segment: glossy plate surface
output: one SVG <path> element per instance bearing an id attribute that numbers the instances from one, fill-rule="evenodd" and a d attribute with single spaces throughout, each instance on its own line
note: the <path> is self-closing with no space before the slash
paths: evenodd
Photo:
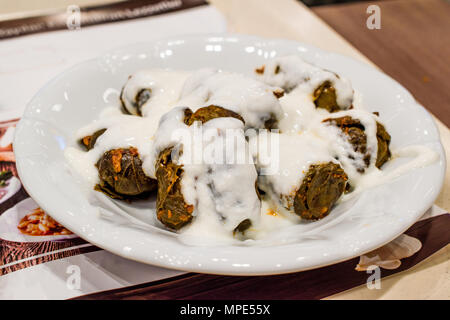
<path id="1" fill-rule="evenodd" d="M 432 205 L 442 186 L 445 172 L 445 158 L 437 129 L 429 113 L 399 84 L 378 70 L 350 58 L 320 50 L 314 47 L 293 41 L 265 39 L 247 36 L 222 35 L 173 38 L 124 48 L 78 65 L 60 75 L 39 91 L 29 104 L 23 117 L 18 125 L 14 145 L 19 173 L 26 189 L 44 210 L 69 229 L 91 243 L 124 257 L 150 264 L 182 270 L 209 273 L 240 275 L 276 274 L 310 269 L 346 260 L 376 248 L 390 241 L 407 229 Z M 90 204 L 67 168 L 63 153 L 77 129 L 97 118 L 102 109 L 116 102 L 118 93 L 129 74 L 143 68 L 167 68 L 193 70 L 203 67 L 219 67 L 225 70 L 251 74 L 256 67 L 271 57 L 297 53 L 308 61 L 349 78 L 355 89 L 362 94 L 363 103 L 372 111 L 378 111 L 392 137 L 392 150 L 417 143 L 430 147 L 440 155 L 439 161 L 429 166 L 415 170 L 387 184 L 367 191 L 348 203 L 344 203 L 325 219 L 317 223 L 315 236 L 299 235 L 298 241 L 270 246 L 231 246 L 209 247 L 189 246 L 180 242 L 174 234 L 153 229 L 137 228 L 125 223 L 114 223 L 99 217 L 98 208 Z M 133 207 L 136 217 L 152 214 L 149 208 Z"/>

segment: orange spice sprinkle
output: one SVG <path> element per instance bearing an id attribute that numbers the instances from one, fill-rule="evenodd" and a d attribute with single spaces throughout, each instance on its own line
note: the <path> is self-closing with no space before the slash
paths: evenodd
<path id="1" fill-rule="evenodd" d="M 173 176 L 172 174 L 170 183 L 167 188 L 167 192 L 169 193 L 172 188 L 177 181 L 178 180 L 178 176 L 174 175 Z"/>
<path id="2" fill-rule="evenodd" d="M 111 158 L 114 171 L 118 173 L 121 171 L 121 167 L 122 151 L 124 150 L 120 149 L 116 149 L 111 151 Z"/>
<path id="3" fill-rule="evenodd" d="M 185 215 L 181 215 L 177 218 L 180 218 L 178 219 L 184 222 L 189 221 L 189 219 L 192 217 Z"/>
<path id="4" fill-rule="evenodd" d="M 87 146 L 89 145 L 91 140 L 91 136 L 87 136 L 82 139 L 82 143 L 86 146 Z"/>
<path id="5" fill-rule="evenodd" d="M 184 205 L 186 209 L 186 210 L 189 214 L 193 212 L 194 208 L 194 207 L 195 206 L 186 204 Z"/>

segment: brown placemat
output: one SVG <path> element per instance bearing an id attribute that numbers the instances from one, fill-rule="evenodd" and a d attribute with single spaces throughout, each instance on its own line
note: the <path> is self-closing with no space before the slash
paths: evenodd
<path id="1" fill-rule="evenodd" d="M 303 272 L 272 276 L 224 276 L 190 273 L 175 277 L 139 285 L 82 296 L 74 299 L 190 299 L 197 300 L 227 299 L 239 300 L 256 299 L 260 300 L 277 299 L 320 299 L 352 288 L 366 283 L 370 274 L 354 270 L 360 258 L 355 258 L 344 262 L 321 268 Z M 405 233 L 420 240 L 423 244 L 422 249 L 412 256 L 402 260 L 401 266 L 394 270 L 387 270 L 381 269 L 381 278 L 409 269 L 450 243 L 450 214 L 444 214 L 417 222 L 409 229 Z"/>
<path id="2" fill-rule="evenodd" d="M 5 275 L 9 273 L 40 264 L 73 256 L 101 250 L 100 248 L 89 244 L 81 238 L 76 238 L 72 240 L 57 241 L 27 242 L 29 243 L 20 242 L 16 242 L 0 239 L 0 260 L 5 265 L 0 265 L 0 276 Z M 38 252 L 47 253 L 44 255 L 37 255 Z M 11 266 L 3 266 L 8 264 L 12 262 Z M 79 246 L 83 244 L 87 246 Z"/>

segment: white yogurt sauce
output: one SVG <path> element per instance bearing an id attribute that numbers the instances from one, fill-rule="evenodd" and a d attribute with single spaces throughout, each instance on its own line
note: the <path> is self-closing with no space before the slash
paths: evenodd
<path id="1" fill-rule="evenodd" d="M 327 142 L 327 150 L 338 157 L 342 167 L 347 174 L 352 185 L 357 183 L 362 174 L 358 169 L 366 170 L 366 165 L 363 159 L 364 155 L 354 150 L 354 146 L 348 141 L 346 135 L 336 126 L 330 123 L 319 122 L 318 125 L 310 130 Z M 349 116 L 360 121 L 363 126 L 367 139 L 367 153 L 370 154 L 370 161 L 369 168 L 375 166 L 378 148 L 377 135 L 377 123 L 378 117 L 372 113 L 359 109 L 348 110 L 330 114 L 325 118 L 337 118 L 345 116 Z"/>
<path id="2" fill-rule="evenodd" d="M 403 157 L 411 160 L 391 170 L 379 170 L 375 165 L 377 151 L 376 124 L 378 117 L 365 110 L 358 92 L 354 93 L 349 81 L 305 62 L 295 55 L 273 59 L 266 64 L 264 74 L 255 79 L 238 74 L 212 69 L 202 69 L 193 73 L 165 70 L 150 70 L 140 71 L 131 76 L 125 85 L 122 96 L 125 101 L 125 107 L 131 114 L 137 114 L 132 103 L 140 89 L 151 89 L 151 97 L 142 107 L 143 117 L 123 115 L 118 106 L 105 109 L 97 120 L 75 133 L 73 145 L 65 150 L 65 155 L 74 175 L 83 177 L 91 190 L 98 181 L 98 174 L 95 164 L 105 151 L 117 148 L 137 147 L 143 163 L 143 170 L 150 178 L 155 178 L 155 162 L 160 152 L 168 147 L 174 146 L 176 150 L 184 149 L 182 155 L 172 159 L 183 165 L 182 192 L 187 203 L 194 204 L 194 218 L 191 224 L 180 230 L 179 240 L 198 245 L 213 245 L 219 243 L 234 241 L 233 230 L 243 219 L 251 219 L 252 225 L 245 235 L 260 240 L 281 229 L 298 224 L 301 219 L 289 210 L 292 206 L 288 197 L 280 202 L 280 196 L 295 193 L 310 165 L 314 163 L 334 162 L 340 164 L 348 175 L 354 190 L 341 198 L 340 202 L 377 185 L 388 182 L 414 169 L 430 165 L 439 159 L 437 153 L 424 146 L 412 146 L 399 150 L 393 150 L 393 159 Z M 358 119 L 365 128 L 368 152 L 372 155 L 370 164 L 363 174 L 357 171 L 357 165 L 361 165 L 362 155 L 356 154 L 340 130 L 333 125 L 322 123 L 324 119 L 341 117 L 347 115 Z M 241 121 L 234 118 L 219 118 L 211 120 L 200 126 L 198 122 L 188 127 L 183 121 L 185 108 L 190 107 L 194 111 L 207 105 L 217 105 L 239 113 L 246 121 L 245 127 Z M 338 102 L 344 110 L 353 105 L 355 109 L 332 113 L 315 108 L 311 94 L 323 81 L 330 81 L 336 89 Z M 228 159 L 226 129 L 233 129 L 236 141 L 246 151 L 241 153 L 254 159 L 256 166 L 250 161 L 240 164 L 200 163 L 198 159 Z M 272 114 L 278 118 L 279 132 L 252 134 L 246 142 L 244 128 L 265 128 L 264 123 Z M 76 141 L 105 127 L 107 131 L 98 138 L 93 149 L 87 152 L 81 150 Z M 255 182 L 258 178 L 259 187 L 268 194 L 267 200 L 259 201 L 255 189 Z M 290 90 L 278 100 L 273 93 L 279 87 Z M 200 141 L 185 139 L 196 135 L 199 129 L 206 133 Z M 280 143 L 267 149 L 260 149 L 261 144 L 269 145 L 272 137 Z M 270 174 L 258 176 L 256 168 Z M 276 66 L 280 66 L 279 72 L 275 73 Z M 348 159 L 351 154 L 355 160 Z"/>
<path id="3" fill-rule="evenodd" d="M 239 114 L 244 118 L 247 128 L 264 128 L 265 121 L 269 119 L 272 115 L 277 118 L 282 118 L 283 114 L 280 104 L 273 92 L 280 89 L 243 75 L 210 69 L 202 69 L 187 79 L 181 95 L 179 105 L 184 105 L 188 106 L 194 111 L 201 107 L 209 105 L 214 105 L 223 107 L 233 111 Z"/>
<path id="4" fill-rule="evenodd" d="M 144 162 L 151 152 L 153 135 L 157 127 L 157 123 L 151 118 L 145 118 L 120 114 L 107 109 L 100 119 L 85 127 L 80 129 L 75 135 L 73 145 L 77 145 L 80 139 L 101 129 L 108 128 L 96 141 L 95 147 L 88 151 L 81 150 L 79 146 L 69 147 L 65 149 L 65 155 L 71 167 L 75 170 L 77 175 L 84 177 L 92 187 L 99 182 L 98 173 L 95 165 L 101 156 L 106 152 L 113 149 L 134 147 L 138 149 L 140 157 Z M 150 172 L 145 172 L 145 168 L 143 172 L 152 177 Z"/>
<path id="5" fill-rule="evenodd" d="M 181 179 L 181 189 L 186 203 L 194 205 L 194 222 L 181 230 L 184 239 L 213 236 L 217 238 L 230 239 L 234 229 L 244 220 L 250 219 L 254 225 L 259 222 L 260 211 L 260 203 L 255 190 L 255 184 L 258 177 L 255 166 L 251 163 L 245 163 L 245 159 L 236 162 L 236 157 L 247 153 L 247 143 L 244 133 L 244 124 L 240 120 L 233 118 L 218 118 L 210 120 L 203 124 L 196 122 L 188 127 L 184 122 L 184 108 L 176 107 L 162 118 L 156 134 L 153 157 L 153 165 L 161 151 L 169 147 L 173 147 L 171 160 L 184 167 Z M 231 150 L 227 145 L 227 134 L 233 134 L 238 143 Z"/>
<path id="6" fill-rule="evenodd" d="M 293 208 L 293 196 L 300 186 L 305 175 L 309 168 L 312 164 L 333 162 L 338 163 L 333 157 L 331 152 L 329 151 L 327 142 L 314 135 L 309 131 L 300 135 L 296 134 L 275 133 L 263 134 L 250 138 L 249 142 L 252 147 L 253 154 L 258 169 L 270 167 L 276 168 L 276 171 L 266 175 L 260 175 L 258 179 L 260 188 L 274 198 L 275 202 L 283 200 L 282 205 L 286 208 Z M 278 135 L 278 147 L 272 148 L 267 156 L 261 147 L 270 144 L 269 139 L 273 138 L 273 135 Z M 257 142 L 260 147 L 254 147 Z M 284 196 L 290 196 L 287 200 Z"/>
<path id="7" fill-rule="evenodd" d="M 263 73 L 256 76 L 261 80 L 273 86 L 277 86 L 282 88 L 288 92 L 295 88 L 299 88 L 308 95 L 312 95 L 317 88 L 326 81 L 330 82 L 336 90 L 337 102 L 341 109 L 347 109 L 351 106 L 353 99 L 353 90 L 350 81 L 331 72 L 308 63 L 296 55 L 277 57 L 265 64 Z"/>
<path id="8" fill-rule="evenodd" d="M 158 112 L 162 107 L 163 111 L 167 106 L 171 106 L 178 101 L 182 87 L 189 73 L 180 71 L 175 72 L 166 70 L 153 69 L 151 70 L 141 70 L 131 75 L 123 88 L 122 97 L 124 105 L 128 112 L 134 115 L 138 114 L 135 104 L 137 94 L 143 89 L 151 89 L 151 97 L 143 106 L 141 111 L 143 116 L 149 116 L 158 118 L 162 115 Z"/>
<path id="9" fill-rule="evenodd" d="M 410 160 L 387 171 L 385 170 L 381 170 L 374 166 L 370 167 L 365 173 L 361 175 L 359 179 L 355 185 L 355 189 L 350 193 L 344 196 L 344 200 L 353 197 L 366 190 L 389 182 L 404 175 L 413 170 L 426 167 L 438 161 L 439 161 L 439 154 L 427 147 L 422 145 L 411 145 L 393 151 L 391 162 L 396 159 L 405 158 Z"/>

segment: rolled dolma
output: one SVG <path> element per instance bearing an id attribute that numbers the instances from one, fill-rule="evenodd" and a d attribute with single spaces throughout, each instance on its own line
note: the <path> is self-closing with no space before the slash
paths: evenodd
<path id="1" fill-rule="evenodd" d="M 339 164 L 330 162 L 324 163 L 314 164 L 310 166 L 299 188 L 296 192 L 294 198 L 294 212 L 304 219 L 311 220 L 318 220 L 328 215 L 331 209 L 345 190 L 348 178 L 344 171 Z"/>
<path id="2" fill-rule="evenodd" d="M 316 107 L 317 108 L 325 109 L 330 112 L 336 112 L 341 110 L 341 108 L 337 102 L 336 89 L 330 81 L 325 81 L 318 87 L 314 91 L 313 96 L 313 100 Z"/>
<path id="3" fill-rule="evenodd" d="M 221 153 L 225 149 L 227 139 L 226 130 L 232 130 L 237 129 L 237 135 L 231 136 L 238 139 L 245 147 L 246 143 L 243 131 L 244 121 L 240 115 L 233 111 L 214 105 L 198 108 L 195 112 L 187 108 L 176 108 L 165 115 L 162 119 L 156 135 L 155 149 L 159 150 L 155 169 L 158 182 L 157 209 L 157 217 L 166 227 L 177 230 L 189 224 L 195 219 L 197 227 L 203 225 L 218 226 L 219 230 L 235 234 L 243 234 L 259 216 L 260 204 L 255 188 L 257 175 L 254 165 L 230 163 L 224 158 L 218 159 L 220 163 L 203 161 L 197 164 L 190 158 L 200 143 L 203 159 L 215 159 L 216 152 Z M 177 129 L 184 130 L 185 134 L 177 136 L 184 138 L 190 135 L 200 123 L 204 132 L 209 132 L 207 140 L 194 141 L 192 148 L 182 140 L 166 139 Z"/>
<path id="4" fill-rule="evenodd" d="M 98 170 L 100 182 L 95 187 L 96 190 L 102 192 L 110 197 L 114 199 L 130 200 L 138 198 L 143 198 L 149 195 L 151 191 L 156 190 L 156 181 L 146 176 L 142 169 L 142 162 L 139 156 L 138 149 L 131 147 L 126 149 L 123 148 L 115 149 L 105 152 L 97 162 L 96 166 Z"/>
<path id="5" fill-rule="evenodd" d="M 261 174 L 261 169 L 272 167 L 277 170 L 264 175 L 260 174 L 258 178 L 258 188 L 264 192 L 266 199 L 270 200 L 275 210 L 281 213 L 294 214 L 304 219 L 311 220 L 321 219 L 327 215 L 346 189 L 348 177 L 340 165 L 328 152 L 325 145 L 318 138 L 306 133 L 302 135 L 280 134 L 271 133 L 265 136 L 261 134 L 249 139 L 253 150 L 256 143 L 259 143 L 259 152 L 255 160 L 257 167 Z M 271 147 L 269 152 L 262 151 L 261 146 L 269 142 L 273 140 L 275 144 Z"/>
<path id="6" fill-rule="evenodd" d="M 165 70 L 141 70 L 129 76 L 128 80 L 123 87 L 120 94 L 120 100 L 123 112 L 127 114 L 142 116 L 146 116 L 153 104 L 157 107 L 173 105 L 178 99 L 181 91 L 182 86 L 187 76 L 187 73 Z"/>
<path id="7" fill-rule="evenodd" d="M 189 126 L 193 124 L 195 121 L 199 121 L 205 123 L 210 120 L 217 118 L 226 117 L 231 117 L 240 120 L 245 124 L 244 119 L 240 115 L 233 111 L 223 108 L 219 106 L 209 105 L 211 106 L 204 107 L 197 109 L 194 114 L 191 109 L 186 109 L 185 114 L 184 123 Z"/>
<path id="8" fill-rule="evenodd" d="M 391 152 L 389 148 L 389 146 L 391 141 L 391 137 L 390 135 L 385 128 L 381 123 L 377 122 L 377 139 L 378 145 L 377 154 L 376 167 L 381 168 L 385 162 L 386 163 L 391 157 Z"/>
<path id="9" fill-rule="evenodd" d="M 357 168 L 359 172 L 364 172 L 365 168 L 369 167 L 372 155 L 367 146 L 367 136 L 365 131 L 365 127 L 360 120 L 351 116 L 344 116 L 336 118 L 329 118 L 322 121 L 325 123 L 329 123 L 339 128 L 348 141 L 353 147 L 354 151 L 362 155 L 362 159 L 364 163 L 364 167 L 360 166 Z M 375 165 L 379 168 L 386 162 L 389 160 L 391 154 L 389 147 L 391 137 L 382 124 L 377 121 L 376 122 L 377 155 Z M 349 155 L 350 158 L 355 159 L 355 156 Z"/>
<path id="10" fill-rule="evenodd" d="M 188 77 L 182 91 L 178 105 L 189 105 L 194 111 L 198 108 L 207 105 L 213 105 L 225 108 L 238 114 L 245 120 L 245 124 L 247 128 L 262 128 L 271 129 L 277 127 L 278 120 L 282 118 L 283 112 L 280 104 L 278 98 L 283 95 L 283 91 L 279 88 L 273 87 L 255 79 L 238 74 L 223 72 L 212 69 L 203 69 Z"/>
<path id="11" fill-rule="evenodd" d="M 273 59 L 263 66 L 255 70 L 257 78 L 266 83 L 272 86 L 278 86 L 288 93 L 295 89 L 300 90 L 311 96 L 311 98 L 317 108 L 325 109 L 330 112 L 335 112 L 348 109 L 352 107 L 353 97 L 353 90 L 349 81 L 332 72 L 317 67 L 306 62 L 296 55 L 291 56 L 286 56 Z"/>
<path id="12" fill-rule="evenodd" d="M 172 161 L 171 156 L 173 148 L 167 148 L 160 153 L 156 167 L 156 175 L 158 183 L 157 200 L 156 211 L 158 220 L 162 222 L 166 226 L 176 231 L 192 221 L 194 206 L 191 204 L 186 203 L 181 190 L 181 178 L 183 174 L 182 165 L 178 165 Z"/>
<path id="13" fill-rule="evenodd" d="M 144 88 L 140 86 L 136 86 L 135 81 L 135 77 L 130 76 L 126 84 L 122 89 L 120 94 L 120 98 L 122 109 L 124 113 L 133 115 L 142 116 L 142 110 L 143 106 L 150 98 L 152 94 L 152 88 Z"/>
<path id="14" fill-rule="evenodd" d="M 83 137 L 80 141 L 81 145 L 87 150 L 85 151 L 88 151 L 95 147 L 94 146 L 98 138 L 99 137 L 107 130 L 105 129 L 100 129 L 91 135 Z"/>

